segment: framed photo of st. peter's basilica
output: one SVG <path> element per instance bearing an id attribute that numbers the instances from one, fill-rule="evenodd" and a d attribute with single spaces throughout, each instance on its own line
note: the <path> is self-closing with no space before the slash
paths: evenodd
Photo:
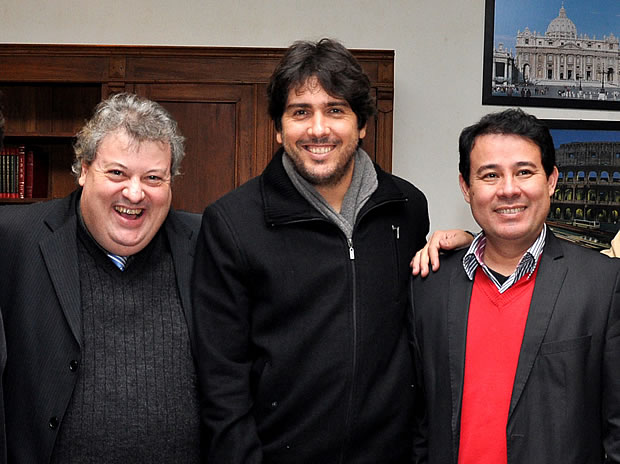
<path id="1" fill-rule="evenodd" d="M 482 104 L 492 105 L 603 109 L 620 111 L 620 0 L 486 0 Z"/>

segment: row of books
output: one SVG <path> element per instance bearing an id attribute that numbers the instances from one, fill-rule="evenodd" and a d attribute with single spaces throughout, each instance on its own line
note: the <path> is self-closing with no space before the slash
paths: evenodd
<path id="1" fill-rule="evenodd" d="M 25 145 L 21 145 L 17 147 L 4 147 L 0 152 L 0 199 L 5 198 L 33 198 L 34 162 L 34 155 L 32 150 L 27 151 Z"/>

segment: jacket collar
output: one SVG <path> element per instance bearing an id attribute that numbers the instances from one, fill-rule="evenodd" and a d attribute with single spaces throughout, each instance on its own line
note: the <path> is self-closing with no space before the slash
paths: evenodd
<path id="1" fill-rule="evenodd" d="M 40 248 L 53 285 L 66 318 L 76 340 L 81 344 L 81 303 L 79 287 L 80 278 L 79 273 L 76 232 L 78 226 L 77 207 L 82 190 L 78 188 L 71 194 L 63 199 L 50 203 L 51 208 L 44 220 L 51 233 L 40 242 Z M 194 248 L 197 235 L 195 231 L 179 218 L 179 214 L 171 207 L 164 224 L 168 241 L 170 245 L 174 262 L 176 278 L 182 303 L 190 329 L 192 325 L 190 315 L 190 278 Z"/>
<path id="2" fill-rule="evenodd" d="M 51 207 L 44 221 L 51 233 L 43 238 L 39 244 L 42 255 L 61 307 L 73 334 L 77 342 L 81 344 L 81 307 L 79 287 L 79 271 L 76 238 L 77 216 L 76 212 L 77 204 L 81 194 L 81 187 L 63 199 L 50 203 Z"/>
<path id="3" fill-rule="evenodd" d="M 268 225 L 275 225 L 298 221 L 324 219 L 323 215 L 314 208 L 297 190 L 286 173 L 282 164 L 283 148 L 280 148 L 276 153 L 260 177 L 260 189 L 263 201 L 265 220 Z M 369 209 L 384 203 L 394 201 L 407 201 L 405 194 L 398 188 L 391 175 L 386 173 L 375 164 L 378 182 L 378 187 L 360 212 L 360 217 Z"/>

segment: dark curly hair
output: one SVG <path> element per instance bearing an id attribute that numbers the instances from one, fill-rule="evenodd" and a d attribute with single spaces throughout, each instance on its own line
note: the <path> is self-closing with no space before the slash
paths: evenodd
<path id="1" fill-rule="evenodd" d="M 288 48 L 272 75 L 268 87 L 268 103 L 269 113 L 275 124 L 276 129 L 279 133 L 283 127 L 281 121 L 285 108 L 290 90 L 304 85 L 309 78 L 316 77 L 322 87 L 330 96 L 345 99 L 357 117 L 358 129 L 363 128 L 367 122 L 376 112 L 375 102 L 371 94 L 370 80 L 353 55 L 340 43 L 330 38 L 324 38 L 317 42 L 305 41 L 298 41 Z"/>

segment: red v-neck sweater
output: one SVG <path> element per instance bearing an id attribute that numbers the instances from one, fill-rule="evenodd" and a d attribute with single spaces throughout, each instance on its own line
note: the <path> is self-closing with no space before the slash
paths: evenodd
<path id="1" fill-rule="evenodd" d="M 501 295 L 496 287 L 479 266 L 476 272 L 470 304 L 468 319 L 459 452 L 459 464 L 501 464 L 507 462 L 506 428 L 509 408 L 518 359 L 535 282 L 536 272 L 528 279 L 527 274 Z"/>

